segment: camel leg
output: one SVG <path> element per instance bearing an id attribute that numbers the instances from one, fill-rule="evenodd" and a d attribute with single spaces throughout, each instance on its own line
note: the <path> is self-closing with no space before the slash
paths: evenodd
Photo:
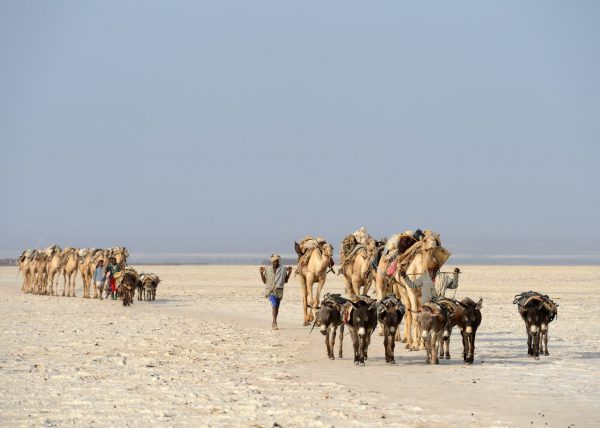
<path id="1" fill-rule="evenodd" d="M 303 325 L 305 326 L 309 325 L 308 316 L 308 302 L 307 300 L 308 296 L 306 280 L 303 276 L 300 276 L 301 290 L 303 301 L 304 320 Z"/>
<path id="2" fill-rule="evenodd" d="M 69 277 L 69 284 L 70 282 L 69 289 L 69 297 L 76 297 L 75 288 L 76 290 L 76 280 L 77 272 L 73 272 Z M 83 279 L 83 274 L 82 276 L 82 281 Z"/>
<path id="3" fill-rule="evenodd" d="M 407 333 L 407 340 L 408 348 L 412 350 L 418 350 L 419 342 L 421 335 L 419 326 L 413 322 L 412 312 L 407 311 L 407 315 L 411 314 L 407 318 L 407 324 L 409 325 Z M 411 310 L 417 310 L 418 306 L 417 297 L 414 292 L 409 291 L 407 294 Z"/>
<path id="4" fill-rule="evenodd" d="M 352 281 L 348 277 L 344 275 L 346 294 L 346 295 L 351 298 L 354 294 L 353 293 Z"/>
<path id="5" fill-rule="evenodd" d="M 313 321 L 315 317 L 317 306 L 313 296 L 313 287 L 315 280 L 314 274 L 310 272 L 306 272 L 306 283 L 307 299 L 308 303 L 312 306 L 312 309 L 307 312 L 308 319 L 307 319 L 309 323 Z"/>
<path id="6" fill-rule="evenodd" d="M 66 272 L 63 271 L 63 290 L 62 295 L 64 298 L 66 291 L 67 283 Z"/>
<path id="7" fill-rule="evenodd" d="M 363 284 L 359 274 L 357 273 L 353 273 L 352 280 L 351 282 L 354 295 L 360 295 L 360 288 Z"/>
<path id="8" fill-rule="evenodd" d="M 315 301 L 315 305 L 318 307 L 320 303 L 320 296 L 326 280 L 325 275 L 323 275 L 323 277 L 319 279 L 316 292 Z"/>

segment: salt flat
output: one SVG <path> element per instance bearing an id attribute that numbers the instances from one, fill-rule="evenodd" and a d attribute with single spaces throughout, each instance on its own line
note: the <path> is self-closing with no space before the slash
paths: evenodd
<path id="1" fill-rule="evenodd" d="M 153 271 L 162 278 L 155 303 L 138 302 L 126 309 L 118 302 L 83 299 L 80 281 L 77 298 L 22 295 L 16 267 L 0 267 L 0 426 L 136 426 L 159 425 L 186 426 L 271 426 L 276 422 L 283 426 L 481 426 L 600 426 L 600 311 L 600 267 L 461 266 L 463 273 L 457 297 L 484 297 L 483 321 L 477 336 L 475 365 L 462 365 L 460 337 L 455 329 L 451 346 L 452 359 L 437 366 L 424 365 L 424 352 L 410 352 L 397 345 L 395 367 L 384 364 L 382 339 L 374 334 L 366 368 L 353 366 L 350 336 L 344 338 L 345 359 L 327 360 L 322 335 L 303 326 L 299 281 L 291 279 L 281 309 L 280 331 L 270 330 L 270 307 L 264 297 L 256 266 L 134 266 L 140 271 Z M 525 328 L 512 302 L 514 295 L 530 289 L 546 293 L 560 304 L 558 319 L 550 325 L 550 356 L 537 361 L 527 358 Z M 330 275 L 324 291 L 343 292 L 342 278 Z"/>

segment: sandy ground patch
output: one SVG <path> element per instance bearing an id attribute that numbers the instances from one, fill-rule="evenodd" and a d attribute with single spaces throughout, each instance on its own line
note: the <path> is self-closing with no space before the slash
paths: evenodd
<path id="1" fill-rule="evenodd" d="M 322 335 L 303 326 L 300 293 L 297 279 L 288 284 L 281 312 L 280 331 L 270 331 L 270 309 L 264 297 L 256 266 L 136 266 L 139 271 L 153 271 L 162 277 L 155 303 L 135 301 L 132 308 L 123 308 L 119 302 L 83 299 L 79 281 L 77 298 L 22 295 L 16 268 L 0 267 L 0 426 L 146 426 L 150 424 L 180 426 L 272 426 L 276 422 L 284 426 L 375 426 L 393 424 L 397 426 L 600 426 L 600 323 L 600 267 L 461 266 L 464 273 L 457 297 L 484 298 L 483 321 L 478 334 L 475 365 L 465 367 L 460 359 L 461 345 L 455 330 L 451 347 L 453 359 L 436 366 L 424 365 L 424 352 L 409 352 L 398 343 L 395 367 L 384 364 L 382 339 L 374 335 L 366 368 L 352 365 L 350 336 L 344 338 L 345 359 L 327 360 Z M 512 300 L 516 293 L 531 289 L 545 292 L 560 303 L 558 320 L 550 325 L 550 356 L 535 362 L 526 356 L 525 331 Z M 324 289 L 328 291 L 343 292 L 342 278 L 331 275 Z"/>

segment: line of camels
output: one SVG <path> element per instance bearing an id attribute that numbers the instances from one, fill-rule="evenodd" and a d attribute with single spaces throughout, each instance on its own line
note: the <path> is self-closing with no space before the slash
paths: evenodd
<path id="1" fill-rule="evenodd" d="M 417 311 L 421 305 L 421 289 L 411 288 L 405 283 L 400 272 L 404 271 L 412 279 L 429 270 L 439 270 L 451 254 L 441 244 L 440 235 L 429 230 L 413 232 L 409 231 L 393 235 L 388 239 L 377 241 L 368 234 L 364 227 L 348 237 L 354 236 L 356 247 L 360 247 L 360 251 L 348 254 L 344 244 L 340 250 L 340 265 L 337 275 L 342 274 L 345 281 L 346 295 L 352 299 L 360 295 L 367 295 L 374 281 L 377 301 L 393 293 L 406 307 L 404 337 L 406 348 L 413 350 L 422 349 L 421 333 L 412 313 Z M 321 292 L 326 281 L 327 274 L 333 271 L 333 246 L 321 238 L 313 238 L 309 236 L 295 245 L 299 258 L 296 274 L 300 280 L 303 297 L 304 325 L 308 325 L 314 320 L 316 309 L 319 305 Z M 396 269 L 392 274 L 389 269 L 392 263 L 403 264 L 403 269 Z M 397 331 L 397 340 L 400 340 L 400 331 Z M 316 293 L 313 292 L 314 284 L 317 284 Z"/>
<path id="2" fill-rule="evenodd" d="M 83 284 L 83 298 L 91 298 L 91 288 L 93 281 L 94 270 L 99 261 L 103 259 L 105 267 L 113 256 L 118 264 L 125 265 L 129 256 L 128 250 L 124 247 L 113 247 L 109 249 L 83 248 L 69 247 L 62 249 L 57 245 L 52 245 L 42 250 L 35 249 L 23 251 L 17 262 L 19 270 L 23 277 L 22 292 L 44 295 L 59 295 L 59 280 L 62 273 L 63 279 L 63 285 L 62 296 L 75 297 L 75 282 L 78 271 L 81 275 Z M 99 298 L 99 291 L 94 283 L 94 298 Z"/>

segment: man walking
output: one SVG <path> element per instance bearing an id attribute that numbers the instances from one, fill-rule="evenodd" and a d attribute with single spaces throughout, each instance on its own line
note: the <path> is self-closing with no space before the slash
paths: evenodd
<path id="1" fill-rule="evenodd" d="M 106 279 L 106 274 L 102 258 L 98 262 L 94 272 L 93 280 L 95 285 L 95 299 L 99 290 L 99 299 L 103 301 L 103 296 L 104 286 Z"/>
<path id="2" fill-rule="evenodd" d="M 279 255 L 272 253 L 271 258 L 272 265 L 266 267 L 262 265 L 259 269 L 262 281 L 265 285 L 265 297 L 270 301 L 272 308 L 272 315 L 273 319 L 272 326 L 273 330 L 278 330 L 277 319 L 280 303 L 283 296 L 283 292 L 284 284 L 288 282 L 290 276 L 292 271 L 292 267 L 285 267 L 280 264 L 281 259 Z"/>

